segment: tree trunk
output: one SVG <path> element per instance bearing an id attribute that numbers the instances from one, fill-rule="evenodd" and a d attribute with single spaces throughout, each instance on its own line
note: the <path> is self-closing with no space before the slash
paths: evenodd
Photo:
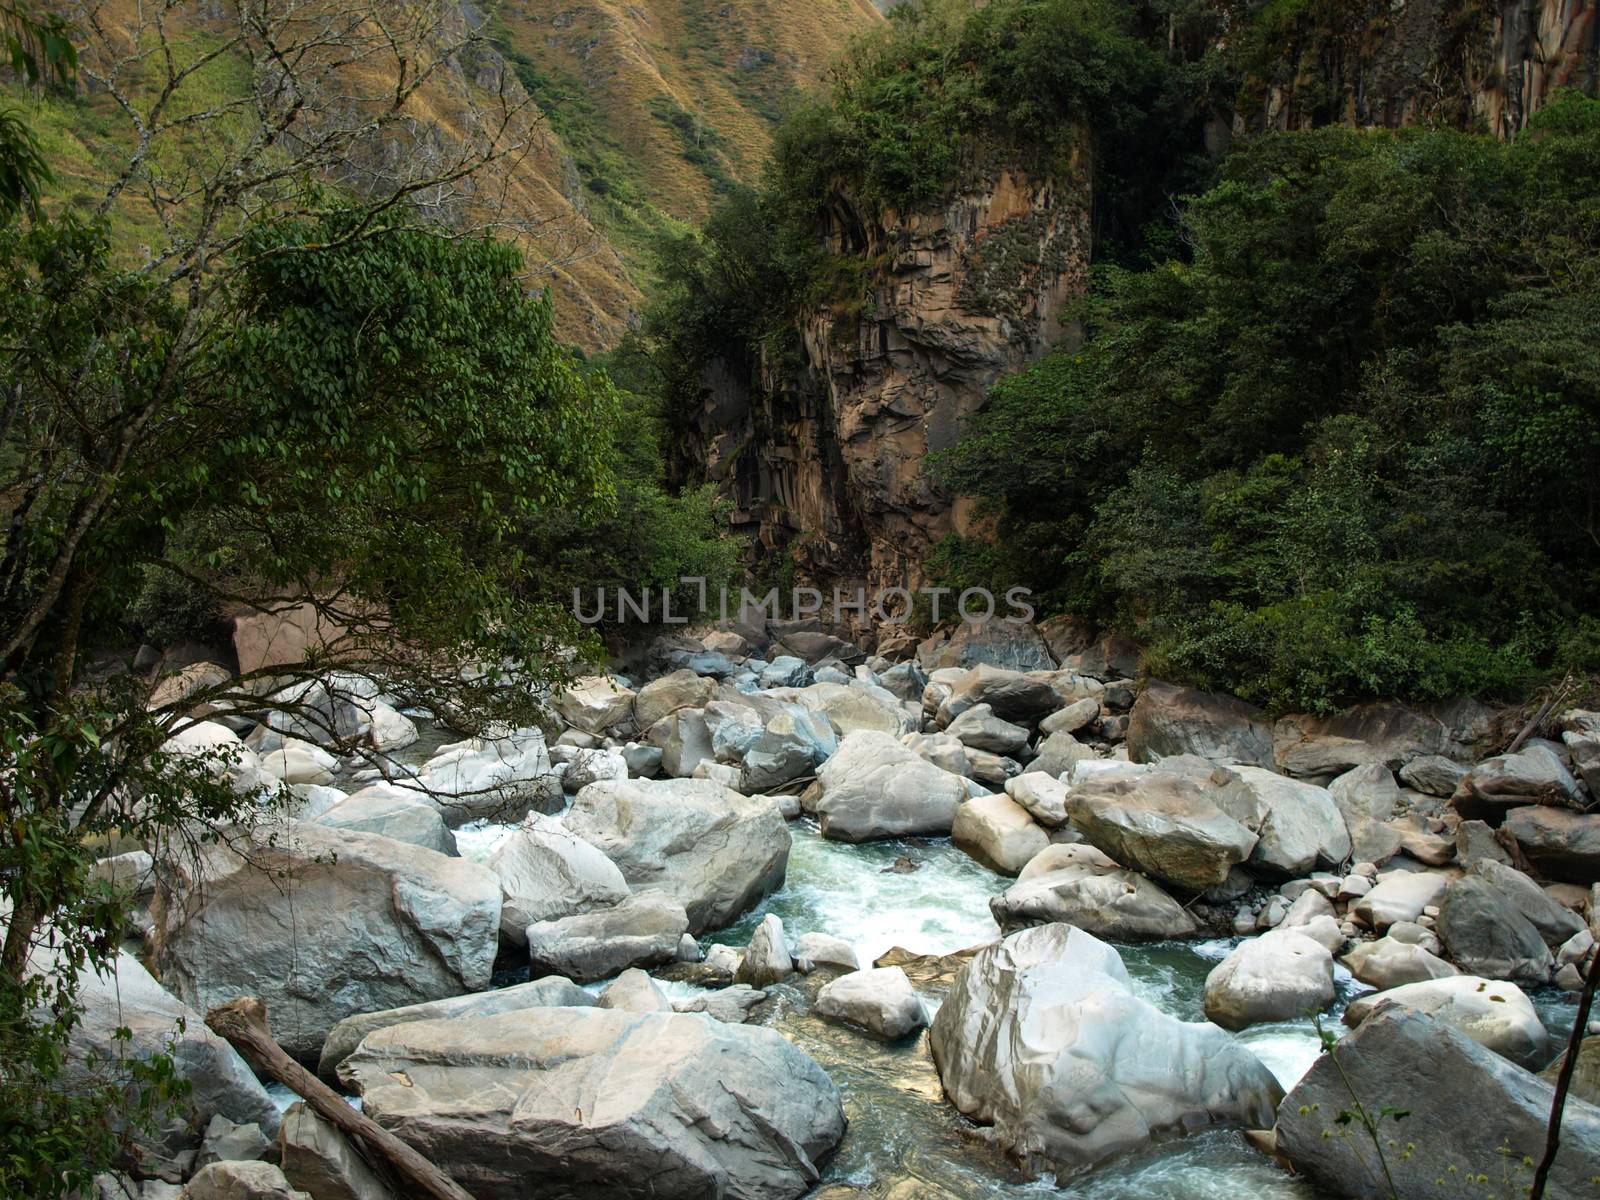
<path id="1" fill-rule="evenodd" d="M 383 1160 L 403 1183 L 406 1195 L 437 1200 L 473 1200 L 472 1196 L 411 1147 L 353 1108 L 346 1101 L 283 1051 L 270 1034 L 264 1002 L 248 995 L 213 1008 L 206 1016 L 206 1024 L 233 1045 L 254 1067 L 298 1094 L 317 1113 L 348 1135 L 359 1139 L 374 1157 Z"/>

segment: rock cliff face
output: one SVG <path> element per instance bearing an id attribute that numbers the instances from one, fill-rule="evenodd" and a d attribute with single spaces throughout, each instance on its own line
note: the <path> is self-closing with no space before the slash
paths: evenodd
<path id="1" fill-rule="evenodd" d="M 699 459 L 735 500 L 741 521 L 766 549 L 789 556 L 798 575 L 826 586 L 917 586 L 927 548 L 950 531 L 965 531 L 971 519 L 963 504 L 937 486 L 926 471 L 925 455 L 954 443 L 964 419 L 982 406 L 987 386 L 1075 332 L 1061 317 L 1083 287 L 1088 263 L 1090 191 L 1086 160 L 1058 179 L 1002 167 L 986 172 L 933 209 L 908 213 L 865 211 L 845 195 L 832 198 L 823 233 L 830 253 L 859 271 L 860 293 L 800 314 L 795 360 L 723 358 L 709 371 L 703 402 L 689 435 Z"/>
<path id="2" fill-rule="evenodd" d="M 1503 138 L 1515 135 L 1557 88 L 1573 87 L 1594 91 L 1600 62 L 1600 33 L 1594 0 L 1332 0 L 1306 6 L 1295 21 L 1257 31 L 1273 53 L 1264 57 L 1242 50 L 1245 86 L 1234 130 L 1294 129 L 1334 123 L 1362 126 L 1436 125 L 1486 129 Z"/>

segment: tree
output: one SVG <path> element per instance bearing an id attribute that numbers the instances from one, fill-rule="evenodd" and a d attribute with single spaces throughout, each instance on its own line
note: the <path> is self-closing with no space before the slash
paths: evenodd
<path id="1" fill-rule="evenodd" d="M 536 722 L 549 686 L 567 678 L 582 631 L 524 586 L 525 547 L 543 519 L 609 509 L 617 396 L 604 375 L 588 374 L 553 339 L 549 301 L 529 292 L 518 251 L 481 231 L 526 223 L 500 206 L 504 181 L 533 134 L 536 117 L 455 7 L 265 2 L 214 19 L 200 6 L 86 7 L 73 14 L 87 41 L 77 59 L 93 103 L 122 122 L 124 155 L 94 203 L 77 196 L 13 208 L 0 231 L 0 925 L 0 1192 L 45 1195 L 85 1183 L 136 1114 L 177 1090 L 159 1062 L 117 1064 L 98 1087 L 65 1088 L 63 1072 L 82 974 L 109 969 L 122 935 L 122 898 L 91 873 L 100 846 L 126 840 L 175 854 L 269 814 L 270 799 L 230 787 L 225 752 L 178 753 L 171 739 L 211 708 L 282 712 L 341 734 L 326 701 L 338 672 L 360 672 L 468 734 Z M 309 605 L 328 636 L 301 658 L 177 691 L 91 658 L 103 642 L 125 636 L 130 600 L 154 592 L 207 612 Z M 458 116 L 447 128 L 430 119 L 446 90 Z"/>

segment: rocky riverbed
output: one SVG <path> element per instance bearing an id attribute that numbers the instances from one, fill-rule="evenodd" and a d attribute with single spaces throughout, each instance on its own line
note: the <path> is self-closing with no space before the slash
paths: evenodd
<path id="1" fill-rule="evenodd" d="M 632 673 L 588 677 L 552 700 L 554 727 L 460 742 L 359 676 L 333 675 L 309 699 L 326 720 L 300 724 L 244 711 L 200 714 L 173 749 L 223 747 L 234 786 L 263 795 L 261 824 L 189 857 L 136 849 L 101 864 L 143 904 L 121 978 L 92 993 L 84 1040 L 105 1039 L 117 990 L 137 1001 L 136 1046 L 153 1050 L 178 1015 L 188 1024 L 180 1064 L 197 1083 L 187 1110 L 146 1145 L 128 1196 L 388 1196 L 333 1129 L 260 1086 L 199 1015 L 237 994 L 262 996 L 282 1045 L 479 1197 L 1010 1197 L 1069 1190 L 1100 1197 L 1364 1194 L 1374 1186 L 1371 1148 L 1335 1120 L 1356 1077 L 1363 1105 L 1404 1107 L 1410 1200 L 1448 1172 L 1504 1171 L 1543 1144 L 1536 1118 L 1595 944 L 1600 714 L 1555 714 L 1560 740 L 1526 739 L 1507 752 L 1492 712 L 1471 704 L 1270 719 L 1235 700 L 1138 678 L 1137 650 L 1113 639 L 1068 650 L 1032 627 L 968 627 L 920 644 L 886 635 L 873 655 L 812 625 L 776 624 L 659 640 Z M 1554 1182 L 1570 1190 L 1600 1170 L 1600 1109 L 1585 1065 Z M 1317 1026 L 1344 1039 L 1326 1056 Z"/>

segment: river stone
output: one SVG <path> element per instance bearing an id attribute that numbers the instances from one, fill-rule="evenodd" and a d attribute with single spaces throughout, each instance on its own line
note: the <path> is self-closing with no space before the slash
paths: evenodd
<path id="1" fill-rule="evenodd" d="M 860 969 L 859 956 L 854 946 L 843 939 L 819 932 L 811 932 L 798 936 L 793 947 L 793 955 L 799 970 L 808 972 L 820 966 L 838 967 L 851 971 Z"/>
<path id="2" fill-rule="evenodd" d="M 793 959 L 788 947 L 781 918 L 769 912 L 759 923 L 735 975 L 735 982 L 749 985 L 756 988 L 765 988 L 794 974 Z"/>
<path id="3" fill-rule="evenodd" d="M 1542 1068 L 1550 1059 L 1549 1035 L 1530 999 L 1516 984 L 1469 975 L 1454 975 L 1407 984 L 1354 999 L 1342 1017 L 1346 1026 L 1357 1027 L 1383 1005 L 1394 1004 L 1426 1014 L 1460 1031 L 1476 1042 L 1533 1072 Z"/>
<path id="4" fill-rule="evenodd" d="M 1554 967 L 1552 955 L 1538 928 L 1478 869 L 1486 864 L 1481 862 L 1469 873 L 1449 884 L 1443 894 L 1436 929 L 1452 959 L 1467 972 L 1493 978 L 1518 979 L 1540 984 L 1549 982 Z"/>
<path id="5" fill-rule="evenodd" d="M 448 856 L 457 855 L 456 841 L 438 808 L 421 793 L 384 783 L 364 787 L 315 817 L 315 823 L 333 828 L 365 831 L 420 846 Z"/>
<path id="6" fill-rule="evenodd" d="M 1017 883 L 990 901 L 990 910 L 1004 934 L 1030 926 L 1059 922 L 1072 925 L 1096 936 L 1123 942 L 1188 937 L 1198 929 L 1195 920 L 1158 885 L 1135 872 L 1124 870 L 1091 846 L 1062 844 L 1045 850 L 1027 865 Z"/>
<path id="7" fill-rule="evenodd" d="M 1258 1022 L 1300 1019 L 1328 1007 L 1335 995 L 1332 960 L 1328 948 L 1297 929 L 1279 928 L 1240 943 L 1207 977 L 1204 992 L 1204 1010 L 1207 1018 L 1228 1029 L 1237 1030 Z"/>
<path id="8" fill-rule="evenodd" d="M 345 1016 L 475 991 L 488 986 L 498 943 L 500 888 L 493 874 L 480 865 L 373 834 L 290 821 L 225 844 L 208 845 L 197 857 L 175 857 L 163 867 L 169 890 L 158 898 L 154 942 L 164 980 L 201 1013 L 240 995 L 257 995 L 267 1004 L 277 1041 L 293 1056 L 314 1057 L 330 1029 Z"/>
<path id="9" fill-rule="evenodd" d="M 567 828 L 613 860 L 632 889 L 657 891 L 679 902 L 688 914 L 690 933 L 725 927 L 783 885 L 791 838 L 780 810 L 769 797 L 746 796 L 708 780 L 615 780 L 589 785 L 578 794 L 564 820 Z"/>
<path id="10" fill-rule="evenodd" d="M 1240 763 L 1268 767 L 1273 763 L 1272 727 L 1265 713 L 1233 697 L 1178 686 L 1159 680 L 1150 680 L 1130 711 L 1127 738 L 1129 757 L 1133 762 L 1155 762 L 1174 755 L 1192 754 L 1216 763 Z"/>
<path id="11" fill-rule="evenodd" d="M 793 1200 L 818 1182 L 818 1166 L 844 1136 L 845 1120 L 838 1090 L 816 1063 L 773 1030 L 674 1013 L 640 1013 L 589 1008 L 514 1012 L 470 1022 L 424 1022 L 394 1027 L 369 1036 L 341 1070 L 341 1077 L 361 1095 L 365 1114 L 398 1135 L 461 1183 L 478 1200 L 522 1200 L 531 1194 L 558 1194 L 570 1200 Z"/>
<path id="12" fill-rule="evenodd" d="M 679 669 L 645 684 L 637 693 L 633 701 L 634 724 L 637 729 L 647 730 L 664 717 L 683 708 L 702 708 L 717 695 L 717 686 L 714 680 L 702 677 L 690 669 Z"/>
<path id="13" fill-rule="evenodd" d="M 1349 825 L 1353 827 L 1359 820 L 1383 822 L 1393 817 L 1401 798 L 1400 790 L 1391 771 L 1383 764 L 1373 763 L 1354 768 L 1331 781 L 1327 789 Z"/>
<path id="14" fill-rule="evenodd" d="M 501 937 L 512 945 L 523 946 L 528 925 L 618 904 L 630 894 L 629 886 L 618 867 L 593 845 L 573 833 L 556 819 L 536 815 L 506 836 L 483 863 L 498 879 L 502 896 Z"/>
<path id="15" fill-rule="evenodd" d="M 1381 933 L 1397 922 L 1414 922 L 1422 915 L 1423 909 L 1436 904 L 1450 882 L 1450 876 L 1442 872 L 1392 870 L 1381 875 L 1373 888 L 1355 902 L 1351 909 L 1354 916 L 1369 927 Z"/>
<path id="16" fill-rule="evenodd" d="M 1586 884 L 1600 878 L 1600 815 L 1574 812 L 1543 806 L 1515 808 L 1506 815 L 1503 827 L 1515 840 L 1528 862 L 1545 877 L 1562 881 Z"/>
<path id="17" fill-rule="evenodd" d="M 1546 745 L 1533 745 L 1516 753 L 1496 756 L 1478 763 L 1462 778 L 1451 800 L 1452 807 L 1465 818 L 1485 820 L 1497 826 L 1509 810 L 1526 805 L 1542 805 L 1581 810 L 1586 802 L 1581 789 L 1557 754 Z"/>
<path id="18" fill-rule="evenodd" d="M 1331 794 L 1326 789 L 1258 767 L 1240 766 L 1225 769 L 1227 779 L 1215 796 L 1216 805 L 1259 835 L 1249 860 L 1251 865 L 1271 874 L 1299 876 L 1319 866 L 1335 866 L 1349 859 L 1352 848 L 1347 824 Z"/>
<path id="19" fill-rule="evenodd" d="M 818 771 L 819 794 L 814 806 L 823 836 L 851 843 L 881 838 L 923 835 L 942 836 L 950 834 L 958 808 L 966 794 L 960 778 L 940 769 L 889 735 L 864 730 L 844 737 L 837 752 Z"/>
<path id="20" fill-rule="evenodd" d="M 767 718 L 760 732 L 743 751 L 741 779 L 744 791 L 753 794 L 775 789 L 811 773 L 837 749 L 838 741 L 827 714 L 808 710 L 798 705 L 784 704 L 780 710 Z"/>
<path id="21" fill-rule="evenodd" d="M 882 967 L 850 972 L 829 982 L 818 993 L 815 1010 L 819 1016 L 864 1028 L 883 1040 L 894 1041 L 926 1026 L 928 1022 L 925 1008 L 901 967 Z"/>
<path id="22" fill-rule="evenodd" d="M 1035 823 L 1027 810 L 1002 793 L 972 798 L 958 808 L 952 830 L 952 842 L 981 864 L 1001 874 L 1014 875 L 1031 859 L 1049 844 L 1048 834 Z"/>
<path id="23" fill-rule="evenodd" d="M 916 730 L 919 724 L 896 695 L 880 687 L 853 681 L 847 685 L 817 683 L 797 694 L 800 706 L 825 716 L 835 735 L 829 742 L 829 754 L 836 746 L 836 740 L 858 730 L 873 730 L 899 737 Z"/>
<path id="24" fill-rule="evenodd" d="M 645 741 L 661 751 L 661 770 L 673 778 L 690 778 L 702 762 L 715 761 L 715 755 L 706 719 L 702 711 L 695 709 L 681 709 L 664 717 L 646 730 L 644 734 Z"/>
<path id="25" fill-rule="evenodd" d="M 605 780 L 619 780 L 628 778 L 630 773 L 626 759 L 620 751 L 607 748 L 593 749 L 580 749 L 572 756 L 562 777 L 563 790 L 572 794 L 588 784 Z"/>
<path id="26" fill-rule="evenodd" d="M 772 660 L 759 674 L 760 686 L 764 689 L 791 688 L 799 688 L 807 686 L 812 682 L 813 674 L 810 667 L 801 659 L 792 655 L 780 655 Z"/>
<path id="27" fill-rule="evenodd" d="M 298 1100 L 284 1112 L 279 1137 L 280 1168 L 289 1184 L 308 1193 L 317 1200 L 398 1200 L 338 1128 Z"/>
<path id="28" fill-rule="evenodd" d="M 1040 741 L 1036 749 L 1036 756 L 1029 764 L 1030 770 L 1057 777 L 1069 771 L 1079 762 L 1094 760 L 1096 756 L 1091 748 L 1080 743 L 1071 734 L 1061 731 L 1052 734 Z"/>
<path id="29" fill-rule="evenodd" d="M 714 1019 L 735 1024 L 743 1023 L 747 1020 L 752 1009 L 767 999 L 769 994 L 766 990 L 755 989 L 746 984 L 736 984 L 697 994 L 689 999 L 672 1002 L 673 1011 L 688 1013 L 704 1013 Z"/>
<path id="30" fill-rule="evenodd" d="M 1008 722 L 996 716 L 990 706 L 981 704 L 965 710 L 944 729 L 946 733 L 957 738 L 967 747 L 1005 755 L 1013 755 L 1028 745 L 1029 733 L 1026 727 Z"/>
<path id="31" fill-rule="evenodd" d="M 984 664 L 951 678 L 948 693 L 937 706 L 935 722 L 942 729 L 965 711 L 979 705 L 988 705 L 993 713 L 1004 720 L 1026 724 L 1036 721 L 1061 707 L 1064 702 L 1045 676 Z M 930 682 L 941 678 L 943 671 L 930 674 Z"/>
<path id="32" fill-rule="evenodd" d="M 259 756 L 244 743 L 234 731 L 216 721 L 202 720 L 184 724 L 164 742 L 161 748 L 164 753 L 202 761 L 213 778 L 224 781 L 240 795 L 257 793 L 276 787 L 279 780 L 264 769 Z"/>
<path id="33" fill-rule="evenodd" d="M 1455 967 L 1422 946 L 1390 937 L 1385 937 L 1359 944 L 1346 955 L 1343 961 L 1357 980 L 1382 990 L 1424 981 L 1449 977 L 1459 974 Z"/>
<path id="34" fill-rule="evenodd" d="M 1330 716 L 1291 714 L 1274 723 L 1274 760 L 1279 769 L 1296 777 L 1330 779 L 1355 767 L 1376 762 L 1394 769 L 1422 755 L 1444 755 L 1456 758 L 1471 758 L 1471 748 L 1488 733 L 1489 710 L 1471 700 L 1416 708 L 1385 702 L 1363 704 Z"/>
<path id="35" fill-rule="evenodd" d="M 1512 866 L 1512 859 L 1496 830 L 1485 822 L 1473 820 L 1462 820 L 1457 826 L 1455 843 L 1457 860 L 1463 868 L 1469 868 L 1481 860 L 1486 859 Z M 1512 818 L 1521 813 L 1555 814 L 1562 811 L 1541 807 L 1512 810 Z M 1510 837 L 1511 833 L 1508 829 L 1505 836 Z"/>
<path id="36" fill-rule="evenodd" d="M 524 933 L 534 974 L 559 974 L 582 983 L 608 978 L 631 966 L 651 967 L 675 960 L 680 940 L 690 924 L 683 906 L 665 894 L 645 893 L 634 895 L 612 907 L 529 925 Z"/>
<path id="37" fill-rule="evenodd" d="M 1524 873 L 1508 865 L 1492 861 L 1475 864 L 1469 873 L 1482 876 L 1491 882 L 1504 898 L 1537 928 L 1546 945 L 1553 950 L 1560 948 L 1567 940 L 1587 928 L 1582 919 Z"/>
<path id="38" fill-rule="evenodd" d="M 634 705 L 635 693 L 606 675 L 583 677 L 552 702 L 556 712 L 571 726 L 584 732 L 600 734 L 628 720 Z"/>
<path id="39" fill-rule="evenodd" d="M 170 1111 L 156 1113 L 150 1126 L 136 1130 L 133 1137 L 147 1173 L 179 1178 L 178 1170 L 200 1144 L 200 1132 L 216 1115 L 241 1124 L 254 1123 L 269 1134 L 276 1130 L 279 1112 L 248 1066 L 226 1041 L 206 1028 L 202 1015 L 162 987 L 133 955 L 121 950 L 105 976 L 86 969 L 80 976 L 77 999 L 80 1016 L 70 1035 L 62 1084 L 102 1081 L 106 1063 L 123 1056 L 145 1060 L 171 1053 L 176 1078 L 188 1083 L 188 1091 Z M 117 1038 L 118 1029 L 128 1030 L 128 1040 Z M 42 960 L 36 955 L 35 966 L 42 969 Z"/>
<path id="40" fill-rule="evenodd" d="M 638 1012 L 667 1012 L 674 1011 L 672 1003 L 648 974 L 640 968 L 630 968 L 621 973 L 601 991 L 596 1004 L 598 1008 Z"/>
<path id="41" fill-rule="evenodd" d="M 1024 930 L 981 949 L 957 975 L 931 1026 L 930 1047 L 947 1095 L 962 1113 L 993 1128 L 999 1146 L 1031 1169 L 1073 1170 L 1143 1146 L 1158 1132 L 1187 1130 L 1215 1120 L 1257 1128 L 1269 1122 L 1283 1091 L 1263 1064 L 1214 1025 L 1182 1023 L 1135 996 L 1117 951 L 1077 928 L 1056 924 Z"/>
<path id="42" fill-rule="evenodd" d="M 1162 768 L 1126 768 L 1075 775 L 1066 806 L 1072 824 L 1084 834 L 1085 839 L 1118 861 L 1164 883 L 1192 891 L 1202 891 L 1225 883 L 1230 869 L 1249 857 L 1257 841 L 1253 833 L 1213 804 L 1206 791 L 1191 779 Z"/>
<path id="43" fill-rule="evenodd" d="M 1008 779 L 1004 785 L 1005 794 L 1020 805 L 1042 825 L 1048 828 L 1056 828 L 1065 824 L 1067 819 L 1066 809 L 1067 787 L 1056 778 L 1042 771 L 1029 771 Z"/>
<path id="44" fill-rule="evenodd" d="M 298 739 L 289 739 L 283 747 L 260 754 L 260 761 L 263 769 L 288 784 L 332 784 L 339 761 L 320 746 Z"/>
<path id="45" fill-rule="evenodd" d="M 278 1166 L 263 1161 L 227 1161 L 212 1163 L 198 1170 L 187 1184 L 182 1194 L 188 1200 L 313 1200 L 309 1193 L 291 1187 Z"/>
<path id="46" fill-rule="evenodd" d="M 519 729 L 506 737 L 495 739 L 474 738 L 441 747 L 419 773 L 418 784 L 438 805 L 452 829 L 475 820 L 518 821 L 532 809 L 560 803 L 561 791 L 558 775 L 554 771 L 542 732 L 537 729 Z"/>
<path id="47" fill-rule="evenodd" d="M 1430 796 L 1445 798 L 1452 796 L 1469 769 L 1452 760 L 1439 755 L 1425 755 L 1409 761 L 1399 770 L 1399 778 L 1406 786 Z"/>
<path id="48" fill-rule="evenodd" d="M 880 674 L 879 679 L 880 685 L 903 702 L 919 703 L 928 682 L 928 677 L 914 661 L 907 661 L 896 664 Z"/>
<path id="49" fill-rule="evenodd" d="M 356 1048 L 364 1037 L 375 1030 L 413 1021 L 471 1019 L 534 1007 L 580 1007 L 595 1004 L 594 996 L 567 979 L 557 976 L 548 976 L 537 980 L 472 994 L 347 1017 L 332 1029 L 323 1044 L 317 1066 L 318 1074 L 331 1084 L 337 1082 L 336 1069 Z"/>
<path id="50" fill-rule="evenodd" d="M 1510 1165 L 1542 1158 L 1553 1087 L 1441 1021 L 1396 1004 L 1382 1009 L 1340 1040 L 1333 1054 L 1320 1057 L 1278 1110 L 1276 1149 L 1323 1194 L 1355 1198 L 1391 1194 L 1365 1139 L 1336 1124 L 1337 1115 L 1350 1108 L 1353 1094 L 1370 1113 L 1392 1107 L 1410 1114 L 1398 1125 L 1384 1121 L 1384 1136 L 1416 1147 L 1412 1153 L 1387 1155 L 1395 1194 L 1411 1200 L 1452 1200 L 1464 1193 L 1461 1181 L 1478 1174 L 1500 1181 Z M 1561 1145 L 1546 1195 L 1577 1197 L 1591 1194 L 1591 1180 L 1600 1173 L 1600 1110 L 1570 1097 L 1563 1122 Z"/>
<path id="51" fill-rule="evenodd" d="M 1099 720 L 1101 715 L 1101 706 L 1098 698 L 1086 696 L 1073 702 L 1051 714 L 1039 722 L 1039 731 L 1046 735 L 1058 732 L 1077 733 Z"/>

